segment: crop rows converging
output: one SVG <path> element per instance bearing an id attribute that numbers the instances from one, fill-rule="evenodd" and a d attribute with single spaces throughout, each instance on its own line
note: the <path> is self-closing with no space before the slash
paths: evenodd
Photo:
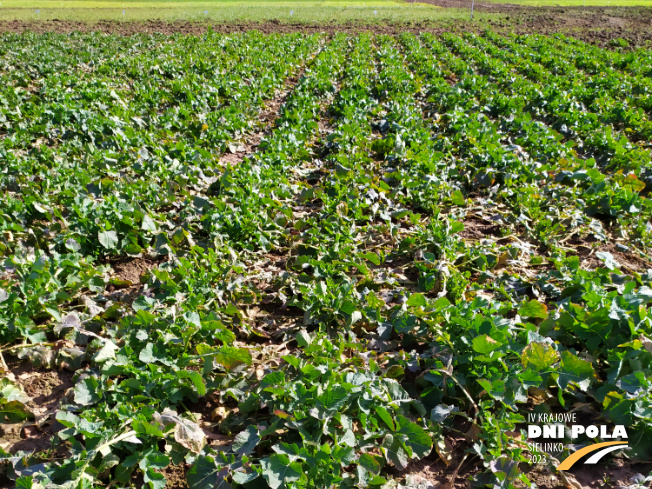
<path id="1" fill-rule="evenodd" d="M 619 457 L 634 462 L 652 459 L 652 80 L 649 51 L 606 50 L 561 36 L 441 35 L 220 35 L 210 32 L 202 36 L 1 35 L 0 52 L 0 481 L 19 487 L 279 488 L 398 487 L 422 458 L 449 468 L 444 482 L 453 484 L 471 476 L 479 487 L 529 487 L 532 455 L 525 428 L 530 413 L 579 413 L 586 424 L 626 425 L 631 449 Z M 547 453 L 537 471 L 551 471 L 569 452 Z M 38 391 L 39 378 L 59 379 L 58 391 Z M 570 472 L 563 483 L 575 488 Z"/>

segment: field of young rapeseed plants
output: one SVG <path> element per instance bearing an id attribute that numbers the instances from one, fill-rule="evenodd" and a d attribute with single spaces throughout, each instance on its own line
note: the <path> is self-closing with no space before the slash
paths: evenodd
<path id="1" fill-rule="evenodd" d="M 0 424 L 0 482 L 20 488 L 171 487 L 170 474 L 181 471 L 190 488 L 245 488 L 417 487 L 414 477 L 405 479 L 421 458 L 449 469 L 441 484 L 470 477 L 478 487 L 530 487 L 529 471 L 550 472 L 577 447 L 609 439 L 565 435 L 562 452 L 537 452 L 527 431 L 534 414 L 573 414 L 581 424 L 625 428 L 630 449 L 609 455 L 627 463 L 652 461 L 652 201 L 652 51 L 600 48 L 561 36 L 503 36 L 488 32 L 481 35 L 234 35 L 114 37 L 101 34 L 0 35 Z M 42 375 L 59 382 L 57 393 L 38 391 Z M 558 474 L 564 487 L 576 487 L 571 472 Z"/>

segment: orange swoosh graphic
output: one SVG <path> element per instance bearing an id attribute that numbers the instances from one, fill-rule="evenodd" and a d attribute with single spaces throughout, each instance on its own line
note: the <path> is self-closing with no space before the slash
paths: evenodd
<path id="1" fill-rule="evenodd" d="M 619 441 L 614 441 L 610 442 L 605 442 L 599 443 L 585 447 L 579 450 L 568 457 L 557 467 L 557 470 L 567 470 L 571 468 L 579 459 L 588 454 L 592 452 L 600 449 L 604 447 L 611 446 L 618 444 L 622 444 L 624 446 L 628 444 L 627 442 Z"/>

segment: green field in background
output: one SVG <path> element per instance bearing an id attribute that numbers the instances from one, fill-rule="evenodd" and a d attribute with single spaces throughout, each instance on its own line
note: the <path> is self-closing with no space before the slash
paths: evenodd
<path id="1" fill-rule="evenodd" d="M 70 1 L 6 0 L 0 2 L 0 20 L 48 20 L 52 19 L 94 21 L 106 19 L 117 20 L 144 20 L 151 19 L 174 20 L 203 20 L 220 21 L 243 20 L 259 21 L 275 19 L 290 21 L 313 22 L 340 21 L 411 21 L 452 19 L 468 17 L 468 11 L 455 9 L 442 9 L 426 4 L 409 4 L 398 1 L 380 0 L 366 2 L 345 0 L 320 2 L 310 1 L 268 1 L 244 2 L 237 0 L 182 2 L 175 0 L 150 0 L 126 1 L 122 0 L 84 1 Z"/>
<path id="2" fill-rule="evenodd" d="M 112 0 L 90 1 L 66 0 L 2 0 L 0 4 L 0 20 L 18 20 L 29 21 L 58 19 L 63 20 L 93 22 L 103 20 L 141 21 L 150 19 L 171 21 L 178 20 L 196 21 L 205 20 L 221 22 L 236 21 L 256 21 L 277 20 L 291 22 L 343 22 L 359 21 L 368 23 L 381 22 L 450 21 L 469 19 L 471 0 L 459 0 L 459 8 L 439 8 L 432 5 L 389 0 L 354 1 L 342 0 L 319 1 L 261 0 L 250 2 L 239 0 L 204 0 L 185 2 L 177 0 Z M 539 6 L 652 6 L 652 0 L 478 0 L 499 3 L 514 3 L 526 5 Z M 474 19 L 479 20 L 502 17 L 502 14 L 477 12 Z"/>

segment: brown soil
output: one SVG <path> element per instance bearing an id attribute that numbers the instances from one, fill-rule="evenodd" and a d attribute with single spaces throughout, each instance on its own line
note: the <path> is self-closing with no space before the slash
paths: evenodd
<path id="1" fill-rule="evenodd" d="M 280 34 L 301 32 L 307 34 L 321 33 L 330 34 L 341 32 L 353 34 L 364 32 L 395 34 L 404 32 L 406 28 L 414 32 L 419 31 L 432 31 L 433 27 L 428 27 L 427 23 L 391 24 L 385 25 L 381 24 L 367 25 L 356 23 L 341 24 L 336 22 L 324 23 L 281 22 L 272 20 L 263 22 L 241 21 L 236 21 L 225 24 L 204 22 L 151 20 L 145 21 L 124 22 L 104 20 L 92 23 L 54 19 L 50 21 L 0 21 L 0 32 L 34 32 L 38 33 L 49 32 L 67 33 L 76 32 L 103 32 L 122 35 L 132 35 L 144 33 L 169 35 L 179 33 L 183 34 L 200 35 L 205 33 L 210 29 L 219 34 L 236 34 L 255 30 L 265 34 Z"/>
<path id="2" fill-rule="evenodd" d="M 0 32 L 57 32 L 61 33 L 98 31 L 123 35 L 132 35 L 142 33 L 152 33 L 170 34 L 177 33 L 198 35 L 207 32 L 209 28 L 222 35 L 256 30 L 266 34 L 303 32 L 307 34 L 343 32 L 353 34 L 363 32 L 394 35 L 406 32 L 418 33 L 423 32 L 440 33 L 446 31 L 481 31 L 488 27 L 500 32 L 535 33 L 547 34 L 561 32 L 589 42 L 604 45 L 610 40 L 619 37 L 626 39 L 636 45 L 652 44 L 652 9 L 643 7 L 527 7 L 507 3 L 499 4 L 479 2 L 474 5 L 477 10 L 496 14 L 496 19 L 485 22 L 417 22 L 382 24 L 364 24 L 359 22 L 339 23 L 289 23 L 277 21 L 256 22 L 236 21 L 227 24 L 202 22 L 152 20 L 140 22 L 101 21 L 94 23 L 61 20 L 43 21 L 0 21 Z M 469 2 L 458 0 L 418 0 L 447 8 L 469 8 Z"/>
<path id="3" fill-rule="evenodd" d="M 27 363 L 18 361 L 14 363 L 9 362 L 10 371 L 15 377 L 16 381 L 30 398 L 27 406 L 35 417 L 35 421 L 22 424 L 10 424 L 0 425 L 0 435 L 5 449 L 12 453 L 21 450 L 31 452 L 40 452 L 51 448 L 51 438 L 60 426 L 54 421 L 53 416 L 67 390 L 73 386 L 73 373 L 66 371 L 58 371 L 38 369 Z"/>
<path id="4" fill-rule="evenodd" d="M 143 289 L 141 282 L 141 277 L 160 264 L 162 260 L 156 260 L 140 257 L 136 258 L 126 257 L 121 257 L 116 260 L 108 262 L 114 270 L 113 278 L 117 282 L 111 283 L 107 286 L 107 291 L 113 300 L 117 300 L 126 304 L 130 304 L 139 297 Z"/>
<path id="5" fill-rule="evenodd" d="M 465 239 L 469 239 L 476 240 L 485 239 L 489 237 L 500 237 L 501 233 L 501 229 L 498 225 L 491 223 L 491 221 L 474 216 L 468 216 L 464 223 L 464 230 L 459 233 L 459 236 Z"/>
<path id="6" fill-rule="evenodd" d="M 187 464 L 183 463 L 179 465 L 170 465 L 160 472 L 166 477 L 166 484 L 165 489 L 188 489 L 188 485 L 186 481 L 186 474 L 188 469 Z"/>
<path id="7" fill-rule="evenodd" d="M 257 337 L 250 338 L 250 340 L 265 342 L 277 343 L 285 340 L 293 336 L 303 323 L 303 312 L 297 308 L 270 303 L 261 303 L 256 306 L 248 308 L 248 313 L 252 320 L 253 325 L 252 330 Z"/>
<path id="8" fill-rule="evenodd" d="M 73 372 L 67 371 L 60 371 L 37 369 L 30 364 L 21 362 L 15 365 L 10 365 L 10 368 L 16 379 L 16 382 L 21 385 L 26 394 L 32 399 L 28 405 L 37 418 L 43 417 L 53 412 L 58 406 L 59 401 L 68 389 L 74 385 L 73 380 Z"/>
<path id="9" fill-rule="evenodd" d="M 158 262 L 145 258 L 125 258 L 127 259 L 122 259 L 112 264 L 115 271 L 115 278 L 121 281 L 125 281 L 130 282 L 132 285 L 139 286 L 141 276 L 157 266 Z"/>
<path id="10" fill-rule="evenodd" d="M 622 38 L 637 46 L 649 46 L 652 42 L 652 9 L 641 7 L 622 8 L 600 7 L 583 8 L 579 7 L 549 8 L 529 8 L 521 7 L 517 12 L 506 11 L 507 15 L 504 21 L 489 21 L 490 26 L 497 31 L 510 31 L 520 34 L 529 34 L 533 33 L 546 34 L 562 33 L 590 43 L 605 46 L 611 39 Z"/>
<path id="11" fill-rule="evenodd" d="M 596 252 L 609 252 L 619 264 L 623 272 L 632 271 L 640 273 L 652 268 L 652 262 L 632 252 L 618 250 L 614 242 L 596 245 L 595 241 L 576 237 L 569 241 L 570 246 L 576 250 L 576 254 L 580 259 L 580 264 L 581 268 L 589 270 L 594 270 L 598 267 L 605 267 L 604 262 L 596 256 Z"/>

